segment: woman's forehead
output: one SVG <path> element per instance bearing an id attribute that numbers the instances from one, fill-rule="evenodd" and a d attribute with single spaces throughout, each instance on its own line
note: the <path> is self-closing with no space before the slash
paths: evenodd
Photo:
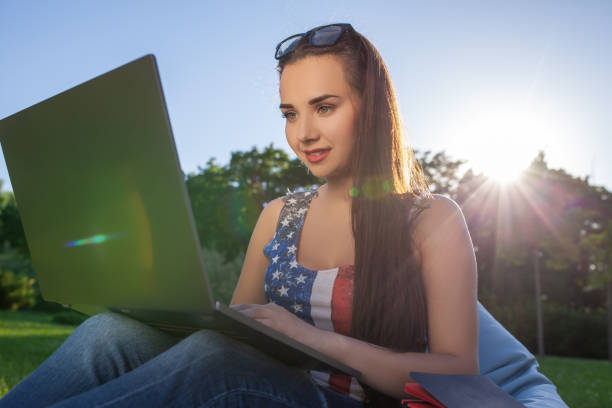
<path id="1" fill-rule="evenodd" d="M 348 96 L 352 91 L 349 85 L 345 80 L 343 67 L 341 61 L 338 57 L 331 55 L 324 55 L 320 56 L 309 56 L 301 59 L 284 67 L 280 80 L 280 90 L 281 102 L 292 104 L 304 102 L 323 94 L 331 94 L 341 96 Z"/>

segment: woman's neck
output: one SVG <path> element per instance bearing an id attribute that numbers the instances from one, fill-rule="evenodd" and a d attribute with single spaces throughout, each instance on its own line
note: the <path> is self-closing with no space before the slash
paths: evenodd
<path id="1" fill-rule="evenodd" d="M 319 193 L 325 201 L 328 201 L 331 205 L 331 203 L 340 204 L 350 204 L 351 200 L 350 191 L 353 186 L 353 181 L 349 178 L 345 178 L 341 179 L 327 179 L 325 184 L 319 189 Z"/>

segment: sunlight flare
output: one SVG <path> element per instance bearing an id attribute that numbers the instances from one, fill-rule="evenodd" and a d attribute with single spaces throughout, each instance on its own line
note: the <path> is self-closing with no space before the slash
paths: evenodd
<path id="1" fill-rule="evenodd" d="M 557 145 L 566 135 L 567 118 L 554 112 L 552 105 L 546 104 L 527 103 L 523 98 L 513 98 L 507 95 L 492 95 L 457 111 L 444 127 L 444 132 L 453 136 L 448 150 L 459 152 L 458 156 L 467 159 L 470 167 L 501 184 L 506 184 L 517 179 L 541 150 L 546 151 L 549 147 Z"/>

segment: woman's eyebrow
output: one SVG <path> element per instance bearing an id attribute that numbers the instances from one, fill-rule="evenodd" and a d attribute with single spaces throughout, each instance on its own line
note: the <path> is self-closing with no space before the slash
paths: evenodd
<path id="1" fill-rule="evenodd" d="M 334 97 L 338 97 L 337 95 L 329 94 L 324 94 L 322 95 L 314 98 L 310 100 L 309 100 L 308 104 L 311 105 L 321 102 L 326 99 Z M 290 109 L 295 107 L 291 104 L 280 104 L 279 107 L 281 109 Z"/>

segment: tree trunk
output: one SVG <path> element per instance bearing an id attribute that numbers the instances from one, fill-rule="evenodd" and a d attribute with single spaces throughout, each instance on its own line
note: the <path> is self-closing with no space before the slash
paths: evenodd
<path id="1" fill-rule="evenodd" d="M 540 264 L 539 260 L 540 256 L 540 252 L 537 248 L 534 252 L 534 261 L 535 283 L 535 293 L 537 320 L 537 338 L 538 352 L 537 352 L 539 356 L 544 356 L 545 352 L 544 345 L 543 320 L 542 314 L 541 293 Z"/>
<path id="2" fill-rule="evenodd" d="M 612 365 L 612 276 L 608 276 L 607 283 L 607 303 L 608 317 L 607 321 L 608 331 L 608 357 Z"/>

